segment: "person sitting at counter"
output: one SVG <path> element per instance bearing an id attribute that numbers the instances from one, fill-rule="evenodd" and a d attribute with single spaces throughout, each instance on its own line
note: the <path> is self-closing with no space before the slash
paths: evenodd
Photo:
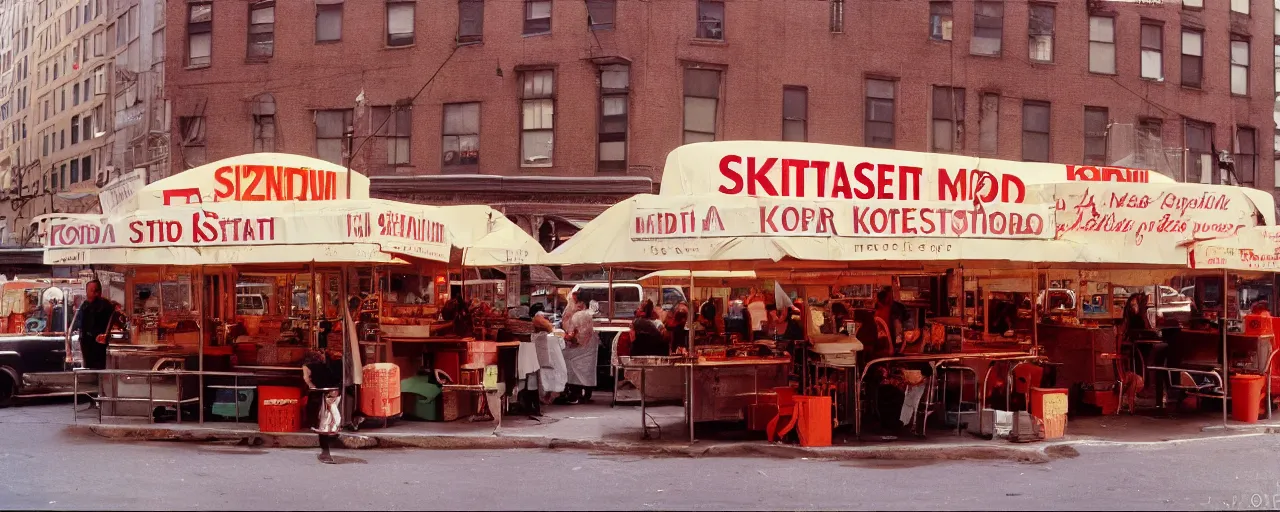
<path id="1" fill-rule="evenodd" d="M 663 335 L 662 327 L 657 318 L 657 314 L 652 300 L 647 300 L 641 308 L 637 310 L 631 328 L 632 343 L 630 356 L 670 356 L 670 348 Z"/>
<path id="2" fill-rule="evenodd" d="M 885 347 L 878 347 L 880 353 L 888 352 L 894 355 L 900 355 L 903 348 L 902 336 L 904 330 L 903 326 L 906 316 L 906 306 L 894 299 L 892 286 L 885 286 L 877 293 L 875 310 L 874 315 L 877 320 L 877 335 L 878 341 L 884 343 Z"/>
<path id="3" fill-rule="evenodd" d="M 689 336 L 689 332 L 688 328 L 690 311 L 686 302 L 682 301 L 673 306 L 666 318 L 665 327 L 670 336 L 671 346 L 674 349 L 680 347 L 688 348 Z"/>
<path id="4" fill-rule="evenodd" d="M 986 331 L 990 334 L 994 334 L 1008 336 L 1012 334 L 1017 316 L 1017 307 L 1008 301 L 999 300 L 992 303 L 992 311 Z"/>

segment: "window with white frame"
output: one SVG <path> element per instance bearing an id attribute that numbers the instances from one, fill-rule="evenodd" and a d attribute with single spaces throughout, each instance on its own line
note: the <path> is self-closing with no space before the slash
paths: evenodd
<path id="1" fill-rule="evenodd" d="M 553 165 L 554 147 L 555 76 L 553 70 L 544 69 L 521 72 L 521 102 L 522 106 L 521 127 L 521 167 L 549 167 Z"/>

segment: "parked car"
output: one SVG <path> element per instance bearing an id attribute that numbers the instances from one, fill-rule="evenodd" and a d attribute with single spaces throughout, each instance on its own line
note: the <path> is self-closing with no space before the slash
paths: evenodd
<path id="1" fill-rule="evenodd" d="M 600 307 L 600 312 L 597 318 L 607 318 L 611 301 L 614 306 L 613 318 L 624 319 L 634 318 L 634 312 L 641 307 L 645 299 L 654 300 L 655 304 L 665 310 L 670 310 L 673 306 L 686 299 L 683 290 L 677 286 L 662 286 L 660 290 L 646 290 L 638 283 L 614 282 L 613 287 L 612 300 L 608 291 L 609 283 L 578 283 L 572 289 L 570 294 L 578 293 L 583 302 L 596 301 Z M 650 291 L 653 295 L 645 293 Z"/>

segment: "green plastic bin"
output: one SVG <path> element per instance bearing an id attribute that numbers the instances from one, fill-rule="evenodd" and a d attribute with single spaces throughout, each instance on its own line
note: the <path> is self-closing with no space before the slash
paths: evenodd
<path id="1" fill-rule="evenodd" d="M 429 376 L 420 375 L 401 380 L 402 414 L 408 418 L 429 421 L 441 421 L 442 387 L 432 382 Z"/>

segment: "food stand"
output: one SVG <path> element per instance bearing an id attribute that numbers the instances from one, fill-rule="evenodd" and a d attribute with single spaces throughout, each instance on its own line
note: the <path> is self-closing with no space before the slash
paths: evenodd
<path id="1" fill-rule="evenodd" d="M 1054 271 L 1097 272 L 1140 271 L 1152 280 L 1114 280 L 1144 286 L 1158 283 L 1157 272 L 1186 270 L 1186 242 L 1194 237 L 1215 238 L 1255 224 L 1275 222 L 1271 196 L 1246 188 L 1174 183 L 1167 178 L 1140 170 L 1011 162 L 946 155 L 796 143 L 745 141 L 688 144 L 669 154 L 661 195 L 638 195 L 607 210 L 551 256 L 555 261 L 683 271 L 753 271 L 761 278 L 773 272 L 792 274 L 784 283 L 799 287 L 809 278 L 817 291 L 800 290 L 809 310 L 834 297 L 836 279 L 857 272 L 879 273 L 898 289 L 899 300 L 924 313 L 905 323 L 922 331 L 909 343 L 937 353 L 894 353 L 852 366 L 856 370 L 887 363 L 919 373 L 921 363 L 938 367 L 972 359 L 987 361 L 985 373 L 980 366 L 954 367 L 955 373 L 975 373 L 975 393 L 960 392 L 960 402 L 989 400 L 985 387 L 1003 386 L 1005 395 L 1015 386 L 994 374 L 990 363 L 1001 362 L 1010 376 L 1027 370 L 1024 360 L 1043 361 L 1040 346 L 1058 346 L 1057 336 L 1080 337 L 1090 352 L 1081 365 L 1104 365 L 1119 352 L 1107 340 L 1114 318 L 1077 324 L 1097 332 L 1040 331 L 1040 315 L 1064 319 L 1063 311 L 1041 311 L 1039 296 L 1049 288 L 1045 274 Z M 865 303 L 879 283 L 870 279 L 840 299 Z M 710 396 L 690 390 L 685 399 L 690 416 Z M 713 362 L 695 348 L 691 368 Z M 1099 306 L 1112 310 L 1115 292 L 1107 291 Z M 1019 375 L 1023 393 L 1040 383 Z M 1094 310 L 1077 301 L 1075 320 Z M 1009 327 L 993 333 L 986 326 L 1008 319 Z M 936 380 L 907 386 L 933 391 Z M 926 397 L 921 415 L 938 412 Z M 1087 295 L 1089 290 L 1072 284 L 1072 294 Z M 1088 375 L 1094 383 L 1114 376 Z M 857 336 L 869 350 L 873 340 Z M 808 343 L 818 341 L 809 328 Z M 850 392 L 857 402 L 863 390 Z"/>
<path id="2" fill-rule="evenodd" d="M 222 379 L 297 386 L 300 364 L 308 350 L 323 349 L 344 355 L 349 383 L 361 383 L 362 359 L 392 363 L 395 350 L 387 340 L 433 336 L 444 327 L 438 318 L 447 300 L 449 263 L 488 263 L 499 252 L 505 264 L 539 256 L 518 254 L 512 258 L 483 244 L 490 234 L 486 229 L 511 223 L 485 206 L 488 215 L 472 220 L 452 217 L 474 212 L 368 199 L 368 178 L 322 161 L 294 155 L 254 154 L 219 161 L 144 187 L 123 214 L 93 218 L 51 216 L 45 258 L 49 264 L 104 265 L 124 270 L 126 298 L 120 306 L 127 320 L 128 342 L 113 346 L 108 371 L 135 372 L 113 380 L 124 381 L 137 377 L 151 389 L 157 372 L 166 367 L 196 378 L 196 385 L 177 385 L 183 396 L 140 397 L 116 390 L 104 392 L 103 402 L 113 409 L 139 409 L 123 416 L 150 416 L 151 404 L 161 403 L 181 410 L 188 392 L 196 393 Z M 411 361 L 400 374 L 414 376 L 421 367 Z M 454 238 L 452 224 L 467 225 L 462 237 Z M 472 332 L 453 337 L 469 344 Z M 199 396 L 201 421 L 205 415 L 204 396 Z"/>

